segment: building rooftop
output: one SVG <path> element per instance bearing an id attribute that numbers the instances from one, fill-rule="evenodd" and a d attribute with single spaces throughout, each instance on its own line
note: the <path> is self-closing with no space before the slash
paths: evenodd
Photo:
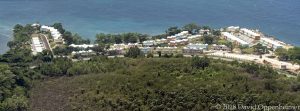
<path id="1" fill-rule="evenodd" d="M 51 34 L 51 36 L 55 39 L 59 39 L 62 35 L 58 30 L 53 27 L 43 25 L 42 27 L 41 25 L 41 29 L 45 30 L 49 30 Z"/>
<path id="2" fill-rule="evenodd" d="M 188 44 L 185 48 L 184 46 L 184 49 L 206 49 L 208 46 L 208 44 L 190 44 L 192 43 Z"/>
<path id="3" fill-rule="evenodd" d="M 284 46 L 282 45 L 278 42 L 269 38 L 267 38 L 263 37 L 263 38 L 260 39 L 262 40 L 269 43 L 274 45 L 275 46 Z"/>
<path id="4" fill-rule="evenodd" d="M 90 44 L 92 45 L 85 44 L 79 45 L 71 44 L 70 47 L 83 48 L 94 47 L 98 45 L 95 44 Z"/>
<path id="5" fill-rule="evenodd" d="M 245 31 L 244 32 L 249 34 L 253 36 L 260 36 L 260 35 L 248 29 L 244 28 L 242 28 L 241 31 Z"/>
<path id="6" fill-rule="evenodd" d="M 234 41 L 236 41 L 243 45 L 248 45 L 250 44 L 241 39 L 227 32 L 222 32 L 222 34 L 226 36 L 228 38 Z"/>

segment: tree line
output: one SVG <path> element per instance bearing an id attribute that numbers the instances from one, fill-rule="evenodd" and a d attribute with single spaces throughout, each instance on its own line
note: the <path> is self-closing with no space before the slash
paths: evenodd
<path id="1" fill-rule="evenodd" d="M 285 61 L 292 61 L 292 62 L 300 64 L 300 47 L 296 47 L 289 49 L 279 48 L 275 50 L 275 54 L 277 55 L 280 60 Z"/>

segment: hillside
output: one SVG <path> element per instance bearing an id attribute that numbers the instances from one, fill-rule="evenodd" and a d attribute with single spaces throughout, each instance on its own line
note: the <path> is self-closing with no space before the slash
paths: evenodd
<path id="1" fill-rule="evenodd" d="M 73 64 L 94 64 L 94 66 L 88 65 L 80 65 L 82 71 L 89 67 L 107 70 L 95 74 L 77 75 L 70 77 L 57 77 L 41 81 L 37 81 L 30 93 L 30 110 L 34 111 L 43 110 L 55 111 L 64 110 L 85 110 L 89 111 L 102 110 L 106 111 L 111 110 L 116 110 L 120 111 L 129 110 L 150 110 L 154 111 L 167 110 L 214 110 L 216 105 L 221 104 L 234 104 L 253 105 L 257 104 L 268 105 L 295 105 L 300 102 L 300 84 L 296 79 L 283 77 L 283 75 L 279 75 L 270 68 L 249 63 L 228 62 L 219 60 L 210 60 L 206 58 L 196 58 L 191 59 L 189 58 L 171 58 L 167 59 L 163 58 L 139 59 L 103 59 L 105 58 Z"/>

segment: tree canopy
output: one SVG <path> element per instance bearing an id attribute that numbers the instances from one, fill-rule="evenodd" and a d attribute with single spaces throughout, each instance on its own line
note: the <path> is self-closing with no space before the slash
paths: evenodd
<path id="1" fill-rule="evenodd" d="M 114 34 L 110 34 L 100 33 L 96 35 L 96 40 L 95 42 L 99 44 L 112 44 L 129 43 L 142 43 L 144 41 L 148 40 L 148 35 L 146 34 L 134 33 L 130 33 Z"/>
<path id="2" fill-rule="evenodd" d="M 199 26 L 195 23 L 192 23 L 188 24 L 182 27 L 182 30 L 187 31 L 192 34 L 194 34 L 198 32 L 201 28 L 200 26 Z"/>
<path id="3" fill-rule="evenodd" d="M 141 57 L 145 56 L 141 50 L 137 47 L 131 47 L 131 49 L 130 47 L 128 51 L 125 55 L 125 57 L 134 58 Z"/>

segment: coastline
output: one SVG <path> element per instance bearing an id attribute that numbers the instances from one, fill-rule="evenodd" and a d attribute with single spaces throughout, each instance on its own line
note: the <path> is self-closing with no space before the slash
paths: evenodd
<path id="1" fill-rule="evenodd" d="M 0 32 L 0 54 L 2 54 L 6 52 L 9 48 L 7 46 L 7 42 L 9 42 L 11 40 L 12 36 L 12 28 L 5 29 L 4 27 L 1 27 L 2 31 L 3 30 L 5 31 Z M 298 42 L 296 41 L 293 43 L 288 42 L 284 40 L 279 37 L 275 36 L 272 34 L 268 34 L 262 31 L 262 33 L 268 37 L 273 38 L 271 39 L 277 40 L 284 43 L 288 45 L 295 46 L 300 46 L 300 40 L 298 45 Z M 145 30 L 146 31 L 142 31 L 151 36 L 159 35 L 159 33 L 162 34 L 165 32 L 163 30 L 159 32 L 155 32 L 155 34 L 153 31 Z M 83 38 L 93 40 L 95 39 L 94 36 L 89 37 L 85 36 L 82 36 Z M 87 35 L 85 34 L 77 33 L 80 35 Z M 71 30 L 69 31 L 75 32 L 77 31 Z M 131 31 L 134 32 L 139 32 L 137 31 Z M 121 33 L 126 33 L 124 32 L 118 32 Z M 101 33 L 103 32 L 99 32 L 97 33 Z M 94 34 L 90 34 L 88 35 L 92 35 Z M 223 29 L 225 27 L 224 25 Z"/>
<path id="2" fill-rule="evenodd" d="M 7 41 L 8 43 L 11 39 L 12 38 L 8 35 L 4 35 L 0 33 L 0 42 L 1 40 L 0 47 L 1 47 L 0 50 L 0 54 L 2 54 L 6 52 L 6 51 L 10 49 L 7 47 Z"/>

